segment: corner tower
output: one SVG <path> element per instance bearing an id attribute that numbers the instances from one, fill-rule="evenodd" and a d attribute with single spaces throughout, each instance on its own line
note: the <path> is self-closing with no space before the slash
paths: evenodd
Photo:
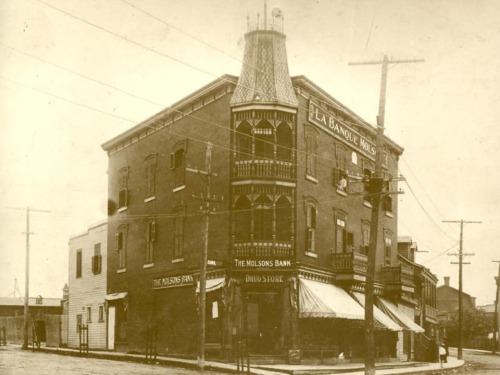
<path id="1" fill-rule="evenodd" d="M 254 329 L 248 332 L 250 354 L 278 355 L 294 341 L 293 334 L 287 327 L 294 318 L 289 303 L 292 286 L 292 267 L 295 261 L 296 169 L 297 122 L 298 102 L 289 73 L 283 29 L 283 15 L 279 9 L 274 9 L 269 24 L 265 16 L 264 22 L 251 24 L 245 37 L 245 49 L 241 74 L 230 103 L 231 109 L 232 150 L 231 169 L 231 198 L 232 220 L 230 240 L 232 285 L 235 289 L 235 296 L 240 296 L 238 304 L 244 307 L 238 311 L 246 311 Z M 246 327 L 233 327 L 241 333 Z M 243 321 L 237 318 L 233 322 Z"/>

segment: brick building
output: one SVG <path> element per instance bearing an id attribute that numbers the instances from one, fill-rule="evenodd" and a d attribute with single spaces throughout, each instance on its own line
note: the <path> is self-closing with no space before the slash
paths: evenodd
<path id="1" fill-rule="evenodd" d="M 89 349 L 107 349 L 106 342 L 106 313 L 105 304 L 106 290 L 107 248 L 107 222 L 103 222 L 90 226 L 87 231 L 69 238 L 69 273 L 68 278 L 69 284 L 68 319 L 68 346 L 75 348 L 80 346 L 80 332 L 83 325 L 88 327 L 88 341 Z"/>
<path id="2" fill-rule="evenodd" d="M 231 357 L 242 337 L 247 338 L 251 355 L 273 356 L 292 361 L 336 357 L 341 352 L 352 358 L 363 356 L 364 288 L 371 213 L 371 198 L 363 183 L 374 171 L 376 129 L 304 76 L 290 77 L 281 18 L 274 18 L 269 25 L 249 25 L 242 69 L 239 77 L 225 75 L 102 145 L 109 157 L 108 284 L 108 319 L 116 323 L 109 325 L 108 336 L 114 336 L 113 349 L 144 352 L 151 337 L 156 337 L 157 350 L 163 354 L 196 356 L 198 348 L 198 286 L 202 251 L 204 246 L 203 217 L 197 197 L 206 191 L 207 175 L 189 171 L 206 169 L 207 141 L 211 146 L 211 170 L 218 175 L 211 177 L 211 194 L 225 198 L 221 203 L 211 203 L 215 210 L 210 216 L 206 307 L 207 349 L 225 358 Z M 422 332 L 421 328 L 413 322 L 415 305 L 413 271 L 399 262 L 397 248 L 397 200 L 388 196 L 383 199 L 377 259 L 376 293 L 380 309 L 375 308 L 377 357 L 402 359 L 411 349 L 403 347 L 403 332 Z M 383 171 L 390 190 L 397 190 L 398 159 L 404 149 L 385 136 Z"/>

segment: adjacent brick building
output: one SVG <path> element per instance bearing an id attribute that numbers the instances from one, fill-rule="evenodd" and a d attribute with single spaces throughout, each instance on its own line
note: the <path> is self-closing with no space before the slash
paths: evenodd
<path id="1" fill-rule="evenodd" d="M 207 349 L 225 358 L 232 357 L 241 338 L 247 338 L 251 355 L 273 355 L 290 361 L 305 361 L 310 358 L 336 358 L 341 351 L 348 357 L 361 357 L 363 353 L 364 288 L 371 215 L 371 196 L 364 186 L 374 171 L 376 129 L 304 76 L 289 77 L 281 17 L 274 17 L 268 25 L 249 25 L 241 76 L 225 75 L 102 145 L 109 157 L 108 279 L 108 349 L 144 352 L 153 341 L 158 351 L 163 354 L 196 356 L 198 348 L 198 283 L 204 242 L 202 203 L 195 197 L 206 192 L 207 174 L 192 172 L 212 170 L 210 194 L 224 199 L 220 203 L 213 202 L 208 233 L 207 328 Z M 414 322 L 415 295 L 413 268 L 399 263 L 397 248 L 397 200 L 387 196 L 383 199 L 377 258 L 376 294 L 379 298 L 376 339 L 378 357 L 403 358 L 403 332 L 423 331 Z M 387 137 L 384 141 L 384 178 L 390 190 L 397 190 L 398 159 L 404 149 Z M 211 164 L 206 166 L 207 149 L 210 149 Z"/>

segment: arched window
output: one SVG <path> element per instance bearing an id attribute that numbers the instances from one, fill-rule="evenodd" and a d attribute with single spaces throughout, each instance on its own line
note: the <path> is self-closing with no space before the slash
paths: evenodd
<path id="1" fill-rule="evenodd" d="M 170 155 L 170 167 L 174 174 L 174 186 L 176 187 L 181 186 L 185 184 L 185 169 L 186 161 L 185 161 L 187 149 L 187 141 L 183 140 L 176 143 L 173 148 L 172 152 Z"/>
<path id="2" fill-rule="evenodd" d="M 144 168 L 146 189 L 146 198 L 155 197 L 156 173 L 156 155 L 154 154 L 148 156 L 145 160 L 144 164 Z"/>
<path id="3" fill-rule="evenodd" d="M 255 156 L 259 158 L 270 159 L 274 159 L 274 139 L 273 128 L 269 122 L 264 120 L 258 124 L 254 130 L 255 136 Z"/>
<path id="4" fill-rule="evenodd" d="M 237 154 L 237 158 L 241 160 L 251 159 L 252 153 L 252 140 L 251 127 L 248 122 L 244 121 L 238 127 L 236 131 L 235 138 L 235 142 Z"/>
<path id="5" fill-rule="evenodd" d="M 250 200 L 245 196 L 243 196 L 238 198 L 235 204 L 234 209 L 234 236 L 237 241 L 249 241 L 251 232 L 251 205 Z"/>
<path id="6" fill-rule="evenodd" d="M 306 175 L 312 177 L 316 178 L 317 168 L 317 159 L 318 137 L 318 132 L 311 127 L 307 127 L 306 130 Z"/>
<path id="7" fill-rule="evenodd" d="M 273 208 L 271 200 L 264 193 L 255 200 L 254 205 L 254 239 L 263 241 L 264 240 L 272 240 L 273 234 Z"/>
<path id="8" fill-rule="evenodd" d="M 280 197 L 276 203 L 276 241 L 291 241 L 292 234 L 292 207 L 290 201 L 285 197 Z"/>
<path id="9" fill-rule="evenodd" d="M 128 181 L 129 171 L 128 167 L 125 167 L 120 169 L 118 173 L 119 179 L 119 187 L 118 204 L 118 208 L 127 207 L 128 203 Z"/>
<path id="10" fill-rule="evenodd" d="M 285 123 L 281 123 L 278 127 L 276 132 L 277 138 L 277 160 L 286 161 L 291 161 L 292 157 L 292 151 L 293 145 L 292 136 L 292 132 L 289 126 Z"/>
<path id="11" fill-rule="evenodd" d="M 127 227 L 125 223 L 119 226 L 115 235 L 115 249 L 118 254 L 118 269 L 126 269 L 127 235 Z"/>

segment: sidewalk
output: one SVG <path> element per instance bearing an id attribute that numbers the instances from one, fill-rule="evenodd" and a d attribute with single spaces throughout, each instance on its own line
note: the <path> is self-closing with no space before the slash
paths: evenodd
<path id="1" fill-rule="evenodd" d="M 251 365 L 250 370 L 250 374 L 263 375 L 280 375 L 335 374 L 364 375 L 364 363 L 344 363 L 333 365 L 289 365 L 285 364 L 273 365 Z M 408 362 L 396 362 L 376 363 L 376 374 L 415 374 L 424 373 L 430 371 L 434 373 L 444 370 L 449 370 L 463 366 L 464 362 L 453 357 L 448 357 L 448 363 L 444 364 L 442 369 L 440 363 Z M 116 352 L 100 351 L 89 351 L 88 357 L 104 359 L 124 361 L 145 362 L 145 355 L 120 353 Z M 184 359 L 171 357 L 157 356 L 156 363 L 193 369 L 198 367 L 196 359 Z M 236 373 L 237 369 L 236 365 L 232 363 L 226 363 L 211 361 L 205 361 L 205 369 L 230 373 Z M 86 356 L 75 349 L 43 347 L 39 351 L 63 355 Z"/>

